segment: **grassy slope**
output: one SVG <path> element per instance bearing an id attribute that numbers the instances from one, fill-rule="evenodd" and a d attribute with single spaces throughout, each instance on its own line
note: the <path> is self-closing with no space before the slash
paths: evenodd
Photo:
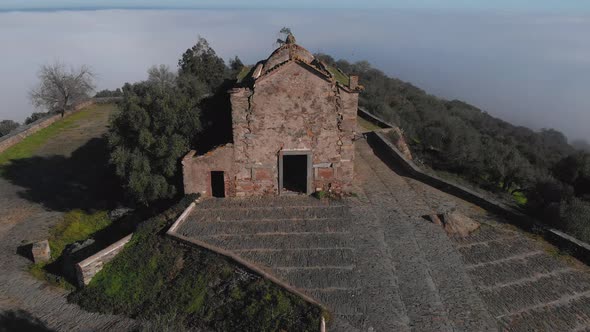
<path id="1" fill-rule="evenodd" d="M 43 263 L 33 264 L 30 268 L 31 273 L 38 278 L 53 282 L 65 287 L 70 287 L 63 278 L 50 275 L 45 271 L 45 266 L 52 263 L 57 260 L 67 245 L 82 240 L 86 239 L 91 235 L 109 226 L 111 223 L 107 216 L 106 211 L 101 211 L 90 213 L 77 209 L 72 211 L 65 213 L 61 220 L 49 230 L 50 235 L 49 240 L 51 251 L 51 260 L 47 263 Z M 0 154 L 0 175 L 4 167 L 12 161 L 14 161 L 31 157 L 50 140 L 55 138 L 69 129 L 76 127 L 80 122 L 92 117 L 99 108 L 112 107 L 112 105 L 93 105 L 56 122 L 27 137 L 20 142 L 11 147 Z"/>
<path id="2" fill-rule="evenodd" d="M 185 197 L 182 202 L 164 213 L 147 221 L 139 227 L 125 250 L 99 272 L 87 287 L 73 294 L 70 299 L 87 310 L 126 315 L 144 321 L 149 320 L 172 328 L 176 330 L 202 328 L 224 331 L 317 331 L 319 324 L 320 309 L 305 302 L 275 285 L 242 269 L 220 257 L 211 253 L 182 245 L 159 233 L 172 222 L 195 197 Z"/>
<path id="3" fill-rule="evenodd" d="M 94 114 L 92 113 L 99 108 L 112 107 L 112 105 L 92 105 L 82 110 L 52 124 L 27 137 L 20 142 L 1 153 L 0 154 L 0 167 L 6 165 L 12 160 L 22 159 L 31 157 L 41 147 L 49 140 L 57 136 L 64 131 L 73 127 L 80 121 L 86 120 Z"/>

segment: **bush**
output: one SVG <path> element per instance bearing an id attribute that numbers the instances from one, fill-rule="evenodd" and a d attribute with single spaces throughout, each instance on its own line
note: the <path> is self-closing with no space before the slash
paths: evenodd
<path id="1" fill-rule="evenodd" d="M 590 242 L 590 203 L 577 198 L 572 198 L 571 200 L 562 202 L 560 208 L 560 226 L 564 231 L 585 242 Z"/>

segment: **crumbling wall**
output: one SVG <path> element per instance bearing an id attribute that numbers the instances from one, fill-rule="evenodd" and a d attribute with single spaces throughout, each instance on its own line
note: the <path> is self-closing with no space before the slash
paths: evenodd
<path id="1" fill-rule="evenodd" d="M 234 154 L 233 144 L 227 144 L 211 151 L 204 155 L 196 156 L 194 150 L 188 153 L 182 160 L 184 188 L 185 194 L 198 193 L 205 197 L 211 196 L 211 171 L 223 171 L 224 173 L 226 196 L 235 196 Z"/>

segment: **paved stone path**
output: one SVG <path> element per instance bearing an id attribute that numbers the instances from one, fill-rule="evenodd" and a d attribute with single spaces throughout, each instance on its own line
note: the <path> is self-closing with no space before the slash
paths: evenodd
<path id="1" fill-rule="evenodd" d="M 334 313 L 335 323 L 331 330 L 340 331 L 366 330 L 372 328 L 377 331 L 454 331 L 494 330 L 496 324 L 488 314 L 465 270 L 460 256 L 442 230 L 419 217 L 432 211 L 411 188 L 405 180 L 389 170 L 372 152 L 366 143 L 361 141 L 358 145 L 357 177 L 359 197 L 331 203 L 327 206 L 310 197 L 286 197 L 248 200 L 232 199 L 203 201 L 176 232 L 234 252 L 268 270 L 276 276 L 327 305 Z"/>
<path id="2" fill-rule="evenodd" d="M 47 229 L 57 221 L 62 213 L 51 208 L 54 204 L 43 204 L 43 199 L 37 202 L 28 195 L 30 188 L 26 188 L 0 177 L 0 206 L 2 210 L 0 217 L 0 321 L 8 325 L 12 313 L 24 311 L 29 315 L 42 321 L 48 328 L 63 331 L 128 330 L 133 323 L 129 320 L 121 317 L 91 313 L 81 310 L 78 306 L 68 303 L 66 298 L 68 291 L 51 286 L 32 277 L 26 270 L 31 261 L 15 253 L 18 247 L 28 242 L 47 238 Z M 67 158 L 93 138 L 99 137 L 105 131 L 108 117 L 107 111 L 96 114 L 91 121 L 85 120 L 65 131 L 45 144 L 35 155 L 41 162 L 56 157 L 58 152 L 60 160 Z M 50 174 L 38 174 L 34 181 L 38 182 L 51 181 L 51 170 L 47 169 Z M 21 330 L 27 330 L 24 325 Z"/>

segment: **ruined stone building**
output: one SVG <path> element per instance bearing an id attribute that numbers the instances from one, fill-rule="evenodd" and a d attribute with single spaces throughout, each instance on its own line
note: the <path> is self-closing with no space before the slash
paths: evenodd
<path id="1" fill-rule="evenodd" d="M 320 190 L 350 191 L 353 179 L 354 145 L 359 88 L 357 76 L 348 77 L 338 70 L 327 66 L 316 58 L 307 50 L 295 43 L 295 38 L 291 34 L 285 43 L 273 52 L 268 59 L 261 61 L 247 71 L 230 91 L 233 142 L 217 148 L 203 155 L 197 156 L 194 150 L 190 152 L 182 160 L 185 193 L 199 193 L 205 196 L 225 197 L 244 196 L 277 195 L 296 192 L 307 194 Z"/>

